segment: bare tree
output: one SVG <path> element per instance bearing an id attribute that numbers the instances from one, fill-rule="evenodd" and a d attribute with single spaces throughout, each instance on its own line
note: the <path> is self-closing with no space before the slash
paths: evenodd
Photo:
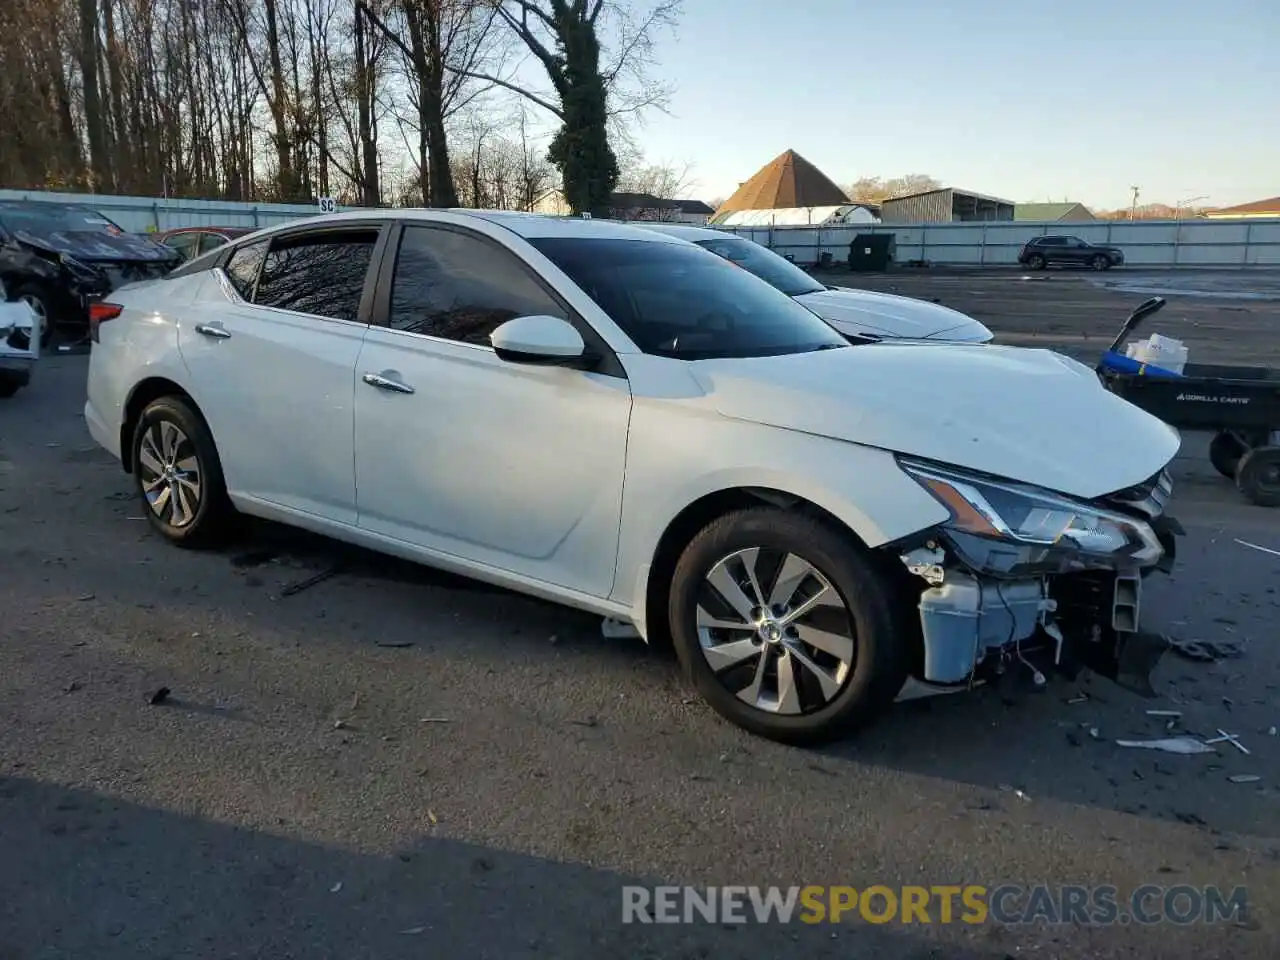
<path id="1" fill-rule="evenodd" d="M 609 138 L 610 118 L 664 104 L 669 89 L 648 79 L 646 71 L 658 29 L 676 24 L 682 0 L 662 0 L 637 13 L 632 4 L 616 0 L 491 0 L 503 22 L 541 64 L 554 92 L 547 94 L 528 89 L 507 78 L 481 73 L 475 75 L 517 93 L 560 119 L 562 126 L 550 145 L 550 159 L 562 175 L 566 199 L 575 212 L 605 212 L 619 174 L 618 163 Z"/>
<path id="2" fill-rule="evenodd" d="M 490 0 L 396 0 L 393 11 L 403 30 L 371 10 L 368 0 L 355 0 L 371 21 L 401 53 L 409 99 L 416 112 L 417 151 L 423 202 L 429 206 L 452 207 L 458 203 L 450 162 L 446 124 L 455 112 L 468 104 L 480 91 L 472 77 L 486 66 L 495 47 L 492 28 L 497 12 Z"/>
<path id="3" fill-rule="evenodd" d="M 909 174 L 886 180 L 879 177 L 863 177 L 845 188 L 845 192 L 852 201 L 861 201 L 871 203 L 879 203 L 891 198 L 916 194 L 938 189 L 943 185 L 939 181 L 926 174 Z"/>

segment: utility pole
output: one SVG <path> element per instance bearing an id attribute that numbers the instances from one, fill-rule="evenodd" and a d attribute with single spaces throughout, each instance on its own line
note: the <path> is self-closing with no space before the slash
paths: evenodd
<path id="1" fill-rule="evenodd" d="M 1130 219 L 1131 221 L 1136 219 L 1136 210 L 1140 189 L 1136 184 L 1130 187 L 1132 194 L 1131 212 Z"/>

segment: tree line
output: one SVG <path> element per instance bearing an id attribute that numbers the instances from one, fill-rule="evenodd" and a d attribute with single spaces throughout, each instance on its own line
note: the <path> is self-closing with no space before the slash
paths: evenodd
<path id="1" fill-rule="evenodd" d="M 607 214 L 609 194 L 619 185 L 668 168 L 646 163 L 629 136 L 629 122 L 648 108 L 664 106 L 671 90 L 646 72 L 656 43 L 677 25 L 681 0 L 4 0 L 0 13 L 0 122 L 8 135 L 0 141 L 0 187 L 266 202 L 308 202 L 321 195 L 360 205 L 488 206 L 527 209 L 550 188 L 561 187 L 573 211 Z"/>

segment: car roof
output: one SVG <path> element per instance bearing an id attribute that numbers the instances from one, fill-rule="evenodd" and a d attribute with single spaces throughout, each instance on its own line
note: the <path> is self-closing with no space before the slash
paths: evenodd
<path id="1" fill-rule="evenodd" d="M 4 200 L 0 200 L 0 211 L 7 210 L 13 210 L 35 212 L 69 211 L 97 213 L 96 209 L 85 204 L 70 203 L 57 201 Z"/>
<path id="2" fill-rule="evenodd" d="M 701 240 L 734 238 L 736 235 L 731 232 L 707 228 L 694 225 L 653 221 L 637 221 L 635 225 L 647 230 L 658 232 L 696 242 Z"/>
<path id="3" fill-rule="evenodd" d="M 264 236 L 282 229 L 342 224 L 346 222 L 367 221 L 372 218 L 397 220 L 402 222 L 457 223 L 460 218 L 482 220 L 507 229 L 526 239 L 558 238 L 613 239 L 682 244 L 685 240 L 616 221 L 565 216 L 549 216 L 535 213 L 457 208 L 443 209 L 421 208 L 373 208 L 321 215 L 275 225 L 262 232 Z"/>
<path id="4" fill-rule="evenodd" d="M 201 232 L 215 232 L 233 235 L 246 235 L 258 229 L 254 227 L 207 225 L 193 225 L 170 228 L 159 232 L 160 235 L 168 235 L 180 233 Z"/>

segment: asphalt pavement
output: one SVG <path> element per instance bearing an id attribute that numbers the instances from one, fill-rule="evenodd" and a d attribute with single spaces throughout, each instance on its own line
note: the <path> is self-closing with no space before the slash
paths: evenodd
<path id="1" fill-rule="evenodd" d="M 149 532 L 126 476 L 90 441 L 82 422 L 84 356 L 46 357 L 33 384 L 0 410 L 0 958 L 593 958 L 944 958 L 1275 957 L 1280 939 L 1280 706 L 1277 702 L 1280 513 L 1248 505 L 1202 461 L 1204 438 L 1187 438 L 1172 509 L 1187 528 L 1175 575 L 1151 579 L 1142 610 L 1146 625 L 1180 638 L 1235 642 L 1240 656 L 1203 664 L 1167 655 L 1157 672 L 1154 702 L 1086 676 L 1007 703 L 989 690 L 902 705 L 858 738 L 820 751 L 795 750 L 753 738 L 715 717 L 680 680 L 672 659 L 631 640 L 605 640 L 591 617 L 260 523 L 226 551 L 196 554 L 167 547 Z M 1029 883 L 1247 887 L 1248 915 L 1213 924 L 1079 924 L 851 923 L 832 925 L 622 924 L 623 884 L 889 885 Z M 1203 757 L 1120 748 L 1115 739 L 1165 736 L 1167 721 L 1147 709 L 1181 710 L 1176 732 L 1237 734 L 1248 754 L 1223 741 Z"/>

